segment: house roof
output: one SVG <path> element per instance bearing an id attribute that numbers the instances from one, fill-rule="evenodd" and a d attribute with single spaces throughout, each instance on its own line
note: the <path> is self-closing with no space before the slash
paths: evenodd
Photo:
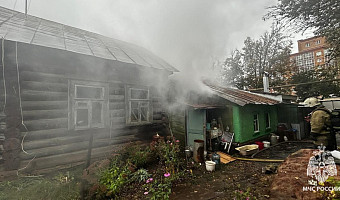
<path id="1" fill-rule="evenodd" d="M 54 48 L 107 59 L 120 61 L 126 63 L 130 63 L 153 68 L 175 72 L 178 70 L 163 60 L 144 48 L 125 42 L 107 37 L 94 33 L 55 22 L 28 15 L 12 10 L 0 6 L 0 37 L 8 40 Z"/>
<path id="2" fill-rule="evenodd" d="M 208 86 L 215 94 L 225 99 L 241 106 L 243 106 L 247 104 L 260 104 L 273 105 L 278 104 L 281 102 L 275 100 L 258 95 L 257 94 L 246 91 L 235 89 L 219 86 L 216 85 L 205 81 L 204 84 Z"/>

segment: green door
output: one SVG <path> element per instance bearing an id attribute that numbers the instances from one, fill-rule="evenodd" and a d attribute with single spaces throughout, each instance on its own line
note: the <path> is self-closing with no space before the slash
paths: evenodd
<path id="1" fill-rule="evenodd" d="M 206 141 L 205 140 L 205 136 L 206 114 L 206 110 L 198 110 L 188 109 L 187 120 L 187 145 L 190 146 L 194 147 L 194 140 L 198 139 Z"/>

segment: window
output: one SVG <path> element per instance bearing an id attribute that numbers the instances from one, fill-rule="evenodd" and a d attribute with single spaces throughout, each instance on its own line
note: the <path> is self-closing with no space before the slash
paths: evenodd
<path id="1" fill-rule="evenodd" d="M 254 132 L 259 132 L 259 121 L 258 114 L 254 114 L 254 122 L 253 120 L 254 126 Z"/>
<path id="2" fill-rule="evenodd" d="M 265 117 L 266 123 L 266 128 L 270 128 L 270 113 L 266 113 L 265 115 L 266 119 Z"/>
<path id="3" fill-rule="evenodd" d="M 150 108 L 150 104 L 149 89 L 144 89 L 128 87 L 127 89 L 128 95 L 128 108 L 127 123 L 130 124 L 144 124 L 150 122 L 151 116 Z"/>
<path id="4" fill-rule="evenodd" d="M 310 47 L 310 43 L 306 43 L 305 46 L 306 47 Z"/>
<path id="5" fill-rule="evenodd" d="M 316 56 L 321 56 L 322 54 L 321 50 L 320 52 L 319 50 L 317 53 L 316 51 Z"/>
<path id="6" fill-rule="evenodd" d="M 321 42 L 322 41 L 318 40 L 317 39 L 316 44 L 320 44 Z"/>
<path id="7" fill-rule="evenodd" d="M 77 130 L 81 129 L 98 128 L 104 128 L 105 124 L 105 119 L 107 119 L 108 101 L 107 96 L 108 89 L 105 84 L 84 82 L 78 81 L 76 82 L 71 82 L 70 95 L 70 105 L 72 108 L 69 127 L 73 128 Z"/>
<path id="8" fill-rule="evenodd" d="M 322 60 L 323 59 L 319 58 L 317 60 L 318 63 L 322 62 Z"/>

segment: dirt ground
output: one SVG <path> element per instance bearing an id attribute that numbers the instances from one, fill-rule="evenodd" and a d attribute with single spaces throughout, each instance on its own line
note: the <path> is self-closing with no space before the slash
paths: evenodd
<path id="1" fill-rule="evenodd" d="M 233 199 L 236 190 L 243 191 L 243 192 L 250 188 L 252 195 L 259 199 L 270 199 L 270 188 L 275 174 L 266 174 L 261 171 L 267 167 L 277 167 L 282 163 L 261 162 L 243 161 L 237 160 L 227 164 L 222 164 L 219 169 L 211 173 L 205 171 L 204 165 L 196 173 L 195 171 L 196 178 L 190 181 L 180 183 L 174 188 L 170 199 L 180 200 L 183 199 Z M 284 159 L 293 153 L 301 149 L 308 149 L 314 146 L 308 142 L 286 142 L 260 152 L 254 156 L 255 158 L 270 159 Z M 236 153 L 232 155 L 242 157 Z"/>

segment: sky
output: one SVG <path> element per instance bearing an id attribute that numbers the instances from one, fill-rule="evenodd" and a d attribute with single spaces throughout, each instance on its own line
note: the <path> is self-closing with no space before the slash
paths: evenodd
<path id="1" fill-rule="evenodd" d="M 49 0 L 28 0 L 29 7 L 28 14 L 94 32 L 110 37 L 139 45 L 148 49 L 181 71 L 180 78 L 193 77 L 199 74 L 208 74 L 214 61 L 222 61 L 236 48 L 240 49 L 246 37 L 258 38 L 261 34 L 270 29 L 271 22 L 262 20 L 263 15 L 267 12 L 266 7 L 277 4 L 275 0 L 163 0 Z M 24 12 L 25 0 L 0 0 L 0 6 Z M 304 34 L 293 39 L 293 43 L 296 44 L 296 39 L 306 38 Z"/>

